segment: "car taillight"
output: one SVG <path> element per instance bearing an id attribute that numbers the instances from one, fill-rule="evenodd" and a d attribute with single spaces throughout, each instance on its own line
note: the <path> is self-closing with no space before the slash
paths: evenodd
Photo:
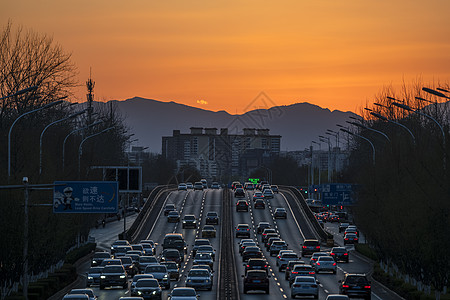
<path id="1" fill-rule="evenodd" d="M 348 240 L 348 238 L 345 238 L 345 240 Z"/>
<path id="2" fill-rule="evenodd" d="M 336 263 L 333 263 L 333 266 L 336 266 Z"/>
<path id="3" fill-rule="evenodd" d="M 246 230 L 249 231 L 248 227 Z"/>
<path id="4" fill-rule="evenodd" d="M 298 274 L 298 272 L 294 271 L 290 272 L 293 274 Z"/>
<path id="5" fill-rule="evenodd" d="M 342 285 L 343 288 L 349 288 L 349 285 Z"/>
<path id="6" fill-rule="evenodd" d="M 305 249 L 308 247 L 304 246 L 301 248 Z"/>
<path id="7" fill-rule="evenodd" d="M 371 288 L 370 284 L 369 286 L 364 286 L 365 289 L 370 289 Z"/>
<path id="8" fill-rule="evenodd" d="M 267 265 L 264 265 L 264 268 L 267 268 Z"/>
<path id="9" fill-rule="evenodd" d="M 332 254 L 332 256 L 336 254 L 334 253 L 330 253 L 331 256 Z"/>
<path id="10" fill-rule="evenodd" d="M 320 249 L 320 246 L 316 246 L 316 249 Z"/>
<path id="11" fill-rule="evenodd" d="M 347 256 L 348 254 L 349 253 L 344 253 L 344 256 Z"/>
<path id="12" fill-rule="evenodd" d="M 315 263 L 320 266 L 320 263 L 319 262 Z"/>
<path id="13" fill-rule="evenodd" d="M 309 274 L 315 274 L 315 272 L 314 271 L 310 271 Z"/>

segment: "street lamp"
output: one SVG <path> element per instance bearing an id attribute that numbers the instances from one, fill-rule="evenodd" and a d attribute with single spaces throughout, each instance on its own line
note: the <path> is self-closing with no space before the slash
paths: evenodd
<path id="1" fill-rule="evenodd" d="M 424 87 L 423 86 L 422 90 L 430 94 L 440 97 L 448 99 L 450 99 L 450 97 L 447 96 L 441 92 L 428 88 Z M 447 92 L 449 91 L 445 90 L 443 91 L 447 91 Z M 442 90 L 444 89 L 439 89 Z"/>
<path id="2" fill-rule="evenodd" d="M 67 120 L 78 116 L 86 112 L 86 110 L 84 110 L 79 112 L 78 112 L 62 119 L 57 120 L 49 124 L 45 127 L 41 133 L 40 138 L 40 152 L 39 171 L 40 176 L 42 172 L 42 144 L 43 136 L 47 129 L 53 125 Z"/>
<path id="3" fill-rule="evenodd" d="M 21 95 L 25 93 L 30 92 L 37 90 L 38 86 L 32 86 L 18 91 L 12 94 L 5 96 L 1 98 L 0 99 L 1 100 L 3 100 L 7 98 L 16 96 Z"/>
<path id="4" fill-rule="evenodd" d="M 46 109 L 61 103 L 64 101 L 62 100 L 57 100 L 59 101 L 52 102 L 45 105 L 39 108 L 32 110 L 21 115 L 14 121 L 9 130 L 8 137 L 8 178 L 10 177 L 11 173 L 11 133 L 14 126 L 18 120 L 27 115 L 32 113 L 37 112 L 41 110 Z"/>
<path id="5" fill-rule="evenodd" d="M 340 130 L 354 136 L 356 136 L 366 141 L 371 145 L 373 153 L 372 158 L 373 165 L 375 165 L 375 148 L 372 142 L 368 139 L 362 136 L 351 132 L 343 128 L 340 128 Z"/>
<path id="6" fill-rule="evenodd" d="M 89 136 L 82 140 L 79 146 L 78 165 L 78 177 L 80 177 L 80 166 L 82 150 L 83 143 L 87 140 L 91 138 L 101 134 L 110 130 L 114 128 L 114 126 L 107 128 L 103 130 L 102 131 L 95 134 L 93 134 Z"/>
<path id="7" fill-rule="evenodd" d="M 411 136 L 413 140 L 413 144 L 415 145 L 415 137 L 411 131 L 404 125 L 395 121 L 389 119 L 379 114 L 372 111 L 370 114 L 380 119 L 397 125 L 403 128 L 408 131 Z"/>
<path id="8" fill-rule="evenodd" d="M 354 122 L 346 121 L 348 123 L 364 129 L 378 133 L 382 135 L 386 138 L 389 143 L 390 141 L 390 140 L 388 136 L 384 133 L 378 130 L 376 130 L 372 128 L 366 126 L 359 123 Z"/>
<path id="9" fill-rule="evenodd" d="M 82 128 L 79 128 L 72 131 L 66 136 L 63 143 L 62 156 L 62 166 L 64 171 L 65 165 L 65 145 L 67 140 L 69 136 L 76 132 L 86 129 L 90 128 L 91 127 L 99 124 L 103 122 L 104 121 L 100 120 Z"/>
<path id="10" fill-rule="evenodd" d="M 328 144 L 328 182 L 331 182 L 331 145 L 330 138 L 328 137 L 323 136 L 319 135 L 320 140 L 323 142 L 327 142 Z"/>
<path id="11" fill-rule="evenodd" d="M 321 153 L 321 143 L 320 143 L 313 141 L 312 142 L 312 143 L 318 145 L 319 147 L 318 163 L 319 177 L 319 181 L 318 183 L 320 186 L 321 182 L 321 161 L 320 157 Z"/>

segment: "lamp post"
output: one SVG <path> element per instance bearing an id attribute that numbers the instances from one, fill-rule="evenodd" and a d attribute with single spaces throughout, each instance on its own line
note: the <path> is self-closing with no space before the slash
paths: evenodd
<path id="1" fill-rule="evenodd" d="M 336 147 L 339 147 L 339 133 L 329 129 L 327 129 L 325 134 L 334 136 L 336 140 Z"/>
<path id="2" fill-rule="evenodd" d="M 403 128 L 408 131 L 408 132 L 411 136 L 413 141 L 414 146 L 416 144 L 415 141 L 415 137 L 411 131 L 404 125 L 395 121 L 389 119 L 379 114 L 372 111 L 371 110 L 370 114 L 380 119 L 397 125 Z M 369 110 L 371 109 L 366 109 Z"/>
<path id="3" fill-rule="evenodd" d="M 450 97 L 446 96 L 446 95 L 439 91 L 434 90 L 434 89 L 423 87 L 422 90 L 430 94 L 434 95 L 438 97 L 449 99 L 450 99 Z M 441 88 L 437 88 L 440 90 L 446 92 L 450 92 L 446 90 Z"/>
<path id="4" fill-rule="evenodd" d="M 378 130 L 376 130 L 372 128 L 366 126 L 362 124 L 354 122 L 346 121 L 348 123 L 355 126 L 371 131 L 381 134 L 384 138 L 386 138 L 389 143 L 390 141 L 390 140 L 388 136 L 384 133 Z M 356 120 L 356 118 L 349 117 L 351 118 Z"/>
<path id="5" fill-rule="evenodd" d="M 328 182 L 331 183 L 331 145 L 330 138 L 328 137 L 323 136 L 319 135 L 319 139 L 320 137 L 322 142 L 327 142 L 328 144 Z"/>
<path id="6" fill-rule="evenodd" d="M 86 110 L 84 110 L 79 112 L 78 112 L 62 119 L 57 120 L 49 124 L 45 127 L 41 133 L 40 138 L 40 152 L 39 171 L 40 176 L 42 173 L 42 146 L 43 136 L 47 129 L 53 125 L 67 120 L 78 116 L 86 112 Z"/>
<path id="7" fill-rule="evenodd" d="M 319 178 L 318 183 L 320 186 L 321 182 L 321 161 L 320 157 L 321 153 L 321 143 L 320 143 L 313 141 L 312 142 L 313 144 L 317 144 L 319 147 L 318 164 L 318 171 L 319 175 L 318 173 Z"/>
<path id="8" fill-rule="evenodd" d="M 362 136 L 351 132 L 343 128 L 340 128 L 340 130 L 354 136 L 356 136 L 366 141 L 371 145 L 372 149 L 372 160 L 374 166 L 375 164 L 375 148 L 372 142 L 368 139 Z"/>
<path id="9" fill-rule="evenodd" d="M 1 98 L 0 99 L 1 100 L 7 99 L 8 98 L 13 97 L 37 90 L 38 86 L 32 86 L 18 91 L 12 94 L 5 96 Z"/>
<path id="10" fill-rule="evenodd" d="M 61 103 L 64 101 L 62 100 L 57 100 L 59 101 L 52 102 L 41 107 L 30 111 L 25 113 L 21 115 L 14 121 L 9 130 L 8 137 L 8 178 L 10 178 L 11 172 L 11 133 L 14 126 L 17 122 L 18 120 L 27 115 L 32 113 L 37 112 L 41 110 L 46 109 Z"/>
<path id="11" fill-rule="evenodd" d="M 114 128 L 114 126 L 107 128 L 103 130 L 102 131 L 95 134 L 93 134 L 89 136 L 82 140 L 79 146 L 78 165 L 78 177 L 80 177 L 80 171 L 82 148 L 84 142 L 89 139 L 96 136 L 108 131 Z"/>
<path id="12" fill-rule="evenodd" d="M 103 122 L 104 121 L 100 120 L 82 128 L 76 129 L 70 132 L 65 138 L 63 143 L 62 154 L 62 166 L 64 171 L 65 165 L 65 145 L 67 140 L 69 136 L 76 132 L 86 129 L 90 128 L 91 127 L 99 124 Z"/>

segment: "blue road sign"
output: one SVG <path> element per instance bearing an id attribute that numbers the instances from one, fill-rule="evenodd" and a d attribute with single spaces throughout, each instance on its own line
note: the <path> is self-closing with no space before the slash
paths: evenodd
<path id="1" fill-rule="evenodd" d="M 118 213 L 118 182 L 114 181 L 56 181 L 54 186 L 53 209 L 53 213 Z"/>

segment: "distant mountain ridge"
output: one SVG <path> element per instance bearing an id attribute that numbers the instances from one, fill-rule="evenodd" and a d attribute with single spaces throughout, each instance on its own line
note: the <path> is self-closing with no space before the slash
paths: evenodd
<path id="1" fill-rule="evenodd" d="M 171 136 L 174 130 L 179 130 L 183 133 L 190 133 L 190 127 L 218 128 L 228 128 L 229 133 L 242 133 L 242 128 L 269 128 L 272 135 L 281 135 L 281 151 L 303 150 L 310 146 L 312 140 L 318 141 L 318 135 L 324 135 L 327 129 L 338 131 L 336 124 L 344 124 L 349 117 L 357 115 L 351 112 L 331 111 L 309 103 L 299 103 L 283 106 L 275 106 L 268 109 L 255 109 L 239 115 L 232 115 L 224 111 L 215 112 L 173 102 L 165 102 L 135 97 L 122 101 L 114 100 L 110 101 L 116 106 L 124 118 L 126 126 L 130 128 L 129 132 L 135 134 L 132 139 L 140 139 L 132 145 L 149 147 L 149 151 L 161 153 L 161 147 L 162 136 Z M 110 103 L 95 102 L 99 105 Z M 335 143 L 334 137 L 331 141 Z"/>

